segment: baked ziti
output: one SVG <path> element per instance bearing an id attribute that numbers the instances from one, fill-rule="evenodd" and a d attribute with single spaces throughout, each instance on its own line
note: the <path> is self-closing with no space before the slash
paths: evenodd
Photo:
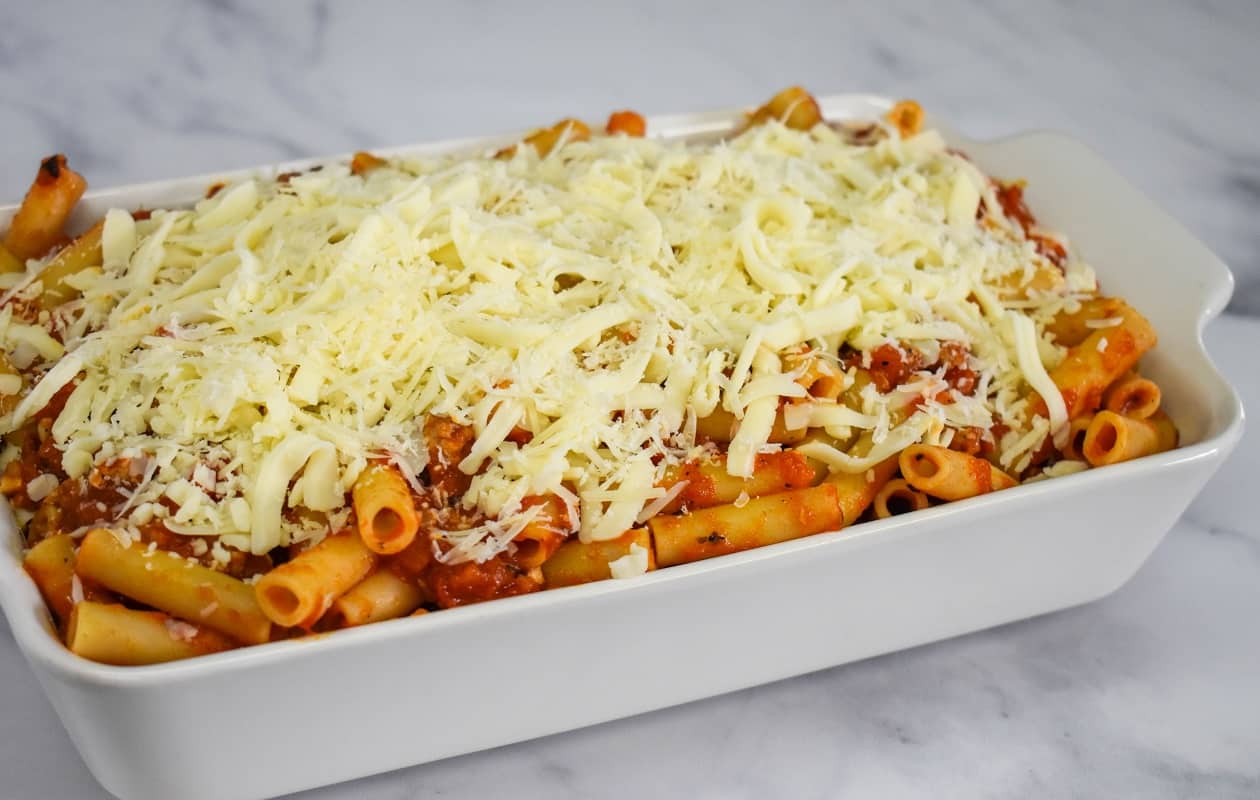
<path id="1" fill-rule="evenodd" d="M 75 239 L 65 236 L 65 221 L 87 186 L 60 155 L 47 159 L 0 243 L 0 428 L 5 436 L 0 484 L 26 537 L 25 563 L 71 651 L 110 664 L 147 664 L 662 568 L 823 532 L 1166 450 L 1178 442 L 1155 385 L 1136 370 L 1157 336 L 1140 313 L 1100 287 L 1065 237 L 1040 227 L 1022 199 L 1023 184 L 991 178 L 929 128 L 917 103 L 900 102 L 881 120 L 828 122 L 811 95 L 796 86 L 773 98 L 721 142 L 652 139 L 640 114 L 615 112 L 601 131 L 571 118 L 491 153 L 385 159 L 368 153 L 310 169 L 213 185 L 192 208 L 111 210 Z"/>

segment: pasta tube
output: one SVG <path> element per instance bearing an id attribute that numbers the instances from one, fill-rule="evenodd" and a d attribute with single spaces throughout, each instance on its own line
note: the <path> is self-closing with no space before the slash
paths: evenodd
<path id="1" fill-rule="evenodd" d="M 925 509 L 931 504 L 928 496 L 911 486 L 903 479 L 898 478 L 890 481 L 883 486 L 876 495 L 873 504 L 875 514 L 877 518 L 884 519 L 898 514 Z"/>
<path id="2" fill-rule="evenodd" d="M 419 529 L 419 518 L 408 485 L 397 468 L 390 464 L 375 463 L 367 467 L 357 479 L 352 490 L 352 498 L 360 536 L 364 544 L 372 551 L 383 554 L 397 553 L 408 547 L 415 538 Z"/>
<path id="3" fill-rule="evenodd" d="M 77 604 L 70 616 L 66 634 L 66 646 L 79 656 L 102 663 L 126 666 L 153 664 L 188 658 L 235 648 L 237 644 L 220 633 L 183 622 L 157 611 L 132 610 L 122 605 L 85 601 Z"/>
<path id="4" fill-rule="evenodd" d="M 22 260 L 17 257 L 2 244 L 0 244 L 0 274 L 5 274 L 20 273 L 25 271 L 25 266 Z"/>
<path id="5" fill-rule="evenodd" d="M 38 275 L 42 288 L 40 303 L 43 308 L 50 309 L 62 304 L 75 297 L 78 292 L 66 282 L 72 276 L 90 267 L 99 266 L 102 262 L 102 235 L 105 221 L 101 220 L 56 254 Z"/>
<path id="6" fill-rule="evenodd" d="M 562 120 L 551 127 L 538 130 L 525 137 L 520 143 L 533 147 L 540 158 L 548 155 L 561 143 L 568 143 L 588 140 L 590 136 L 590 131 L 588 126 L 580 120 L 570 118 Z M 497 152 L 496 158 L 504 158 L 511 157 L 516 151 L 518 145 L 512 145 Z"/>
<path id="7" fill-rule="evenodd" d="M 804 456 L 794 451 L 781 451 L 757 455 L 752 476 L 745 478 L 731 475 L 727 472 L 725 455 L 702 461 L 690 461 L 668 470 L 663 481 L 663 486 L 672 487 L 685 480 L 686 485 L 672 501 L 662 509 L 662 513 L 673 513 L 685 507 L 691 510 L 736 502 L 741 496 L 755 497 L 811 486 L 817 478 L 817 471 Z"/>
<path id="8" fill-rule="evenodd" d="M 928 495 L 950 501 L 963 499 L 1015 486 L 1016 481 L 984 459 L 932 445 L 914 444 L 902 451 L 899 457 L 899 464 L 904 479 L 916 489 Z"/>
<path id="9" fill-rule="evenodd" d="M 374 573 L 353 587 L 334 602 L 326 617 L 328 629 L 337 629 L 405 616 L 418 608 L 423 603 L 423 591 L 414 580 L 406 580 L 386 568 Z"/>
<path id="10" fill-rule="evenodd" d="M 1177 445 L 1177 431 L 1165 414 L 1161 414 L 1154 418 L 1144 419 L 1123 416 L 1112 411 L 1101 411 L 1093 419 L 1086 433 L 1082 453 L 1085 459 L 1093 466 L 1112 464 L 1171 449 Z"/>
<path id="11" fill-rule="evenodd" d="M 923 108 L 914 100 L 901 100 L 896 103 L 886 115 L 886 120 L 896 128 L 902 138 L 908 138 L 918 133 L 922 128 L 924 117 Z"/>
<path id="12" fill-rule="evenodd" d="M 62 237 L 62 230 L 71 212 L 87 187 L 86 181 L 67 166 L 65 155 L 57 154 L 46 159 L 42 162 L 36 178 L 11 222 L 3 241 L 4 248 L 21 261 L 42 256 L 54 247 Z"/>
<path id="13" fill-rule="evenodd" d="M 655 543 L 657 561 L 662 566 L 671 566 L 841 528 L 844 521 L 837 498 L 837 490 L 834 484 L 824 483 L 819 486 L 774 494 L 752 499 L 742 506 L 731 504 L 702 509 L 689 514 L 653 517 L 648 523 Z"/>
<path id="14" fill-rule="evenodd" d="M 864 472 L 856 473 L 834 473 L 824 481 L 835 486 L 844 526 L 853 525 L 871 504 L 877 493 L 890 480 L 897 469 L 897 457 L 893 455 Z"/>
<path id="15" fill-rule="evenodd" d="M 359 151 L 354 154 L 351 161 L 350 168 L 352 174 L 358 176 L 362 176 L 373 170 L 385 165 L 387 161 L 370 153 L 363 151 Z"/>
<path id="16" fill-rule="evenodd" d="M 610 563 L 631 553 L 631 547 L 636 545 L 647 550 L 649 561 L 648 570 L 655 569 L 655 560 L 649 531 L 645 528 L 631 529 L 615 539 L 585 543 L 575 539 L 565 542 L 541 567 L 548 588 L 568 586 L 612 578 Z"/>
<path id="17" fill-rule="evenodd" d="M 737 421 L 734 415 L 728 411 L 718 408 L 708 416 L 697 419 L 697 437 L 702 440 L 728 444 L 734 436 Z M 781 409 L 776 415 L 768 440 L 770 443 L 793 444 L 804 440 L 808 434 L 807 429 L 789 430 L 786 426 Z"/>
<path id="18" fill-rule="evenodd" d="M 1048 373 L 1062 395 L 1070 420 L 1099 409 L 1105 389 L 1134 367 L 1140 357 L 1155 345 L 1157 337 L 1149 322 L 1128 305 L 1120 302 L 1116 311 L 1116 317 L 1121 323 L 1113 327 L 1095 330 L 1078 345 L 1071 347 L 1062 362 Z M 1046 416 L 1045 401 L 1038 396 L 1034 405 L 1035 413 Z"/>
<path id="19" fill-rule="evenodd" d="M 1067 347 L 1077 346 L 1095 331 L 1100 329 L 1091 324 L 1116 318 L 1124 305 L 1123 299 L 1112 297 L 1096 297 L 1082 301 L 1077 311 L 1060 313 L 1046 325 L 1046 331 L 1051 334 L 1057 344 Z"/>
<path id="20" fill-rule="evenodd" d="M 186 620 L 212 628 L 245 644 L 258 644 L 270 640 L 271 624 L 255 600 L 253 587 L 240 580 L 164 551 L 151 551 L 139 545 L 125 545 L 110 530 L 99 528 L 88 532 L 80 545 L 76 565 L 77 573 L 127 597 Z"/>
<path id="21" fill-rule="evenodd" d="M 1094 418 L 1093 414 L 1071 420 L 1067 442 L 1061 451 L 1064 458 L 1071 460 L 1085 460 L 1083 453 L 1085 439 L 1087 431 Z"/>
<path id="22" fill-rule="evenodd" d="M 42 596 L 59 624 L 64 625 L 68 620 L 74 605 L 73 592 L 75 554 L 73 540 L 69 535 L 61 534 L 44 539 L 29 550 L 23 560 L 23 567 L 39 589 Z"/>
<path id="23" fill-rule="evenodd" d="M 1152 381 L 1135 374 L 1120 379 L 1109 388 L 1104 395 L 1103 404 L 1106 410 L 1126 416 L 1141 419 L 1149 418 L 1158 410 L 1161 402 L 1161 391 L 1158 385 Z"/>
<path id="24" fill-rule="evenodd" d="M 635 111 L 617 111 L 610 115 L 605 127 L 606 133 L 610 135 L 622 133 L 630 137 L 641 138 L 646 135 L 646 122 L 642 116 Z"/>
<path id="25" fill-rule="evenodd" d="M 793 86 L 777 94 L 766 103 L 751 114 L 749 120 L 749 126 L 761 124 L 770 120 L 780 120 L 786 127 L 798 130 L 808 130 L 823 121 L 821 110 L 815 98 L 801 86 Z"/>
<path id="26" fill-rule="evenodd" d="M 540 566 L 562 546 L 572 527 L 565 505 L 559 498 L 553 495 L 549 495 L 544 498 L 531 497 L 522 502 L 522 508 L 540 507 L 540 511 L 520 532 L 512 541 L 515 548 L 514 559 L 519 566 L 528 569 Z"/>
<path id="27" fill-rule="evenodd" d="M 258 605 L 267 618 L 281 626 L 310 628 L 319 620 L 336 599 L 368 575 L 375 566 L 376 557 L 359 536 L 349 532 L 330 536 L 264 575 L 254 587 Z"/>

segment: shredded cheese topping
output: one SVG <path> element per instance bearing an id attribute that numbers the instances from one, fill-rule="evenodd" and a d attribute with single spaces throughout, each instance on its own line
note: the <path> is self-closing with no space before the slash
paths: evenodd
<path id="1" fill-rule="evenodd" d="M 113 210 L 105 218 L 102 266 L 74 278 L 83 298 L 41 327 L 0 312 L 0 338 L 43 374 L 1 426 L 12 431 L 77 380 L 51 431 L 72 477 L 119 456 L 145 459 L 145 476 L 124 509 L 131 517 L 162 517 L 177 532 L 221 535 L 220 541 L 261 553 L 327 529 L 285 509 L 299 507 L 344 524 L 347 493 L 370 457 L 388 456 L 414 477 L 426 466 L 423 418 L 441 414 L 476 431 L 472 452 L 456 466 L 474 478 L 463 502 L 488 520 L 475 528 L 440 533 L 457 560 L 483 560 L 503 549 L 530 519 L 522 499 L 554 492 L 564 500 L 584 541 L 614 538 L 672 498 L 656 483 L 695 447 L 696 420 L 723 409 L 740 421 L 727 458 L 730 472 L 747 476 L 767 443 L 782 401 L 806 396 L 783 355 L 802 346 L 834 355 L 843 343 L 864 352 L 888 342 L 934 354 L 945 339 L 966 343 L 979 380 L 974 394 L 939 403 L 940 375 L 920 374 L 885 395 L 867 385 L 858 408 L 811 399 L 795 419 L 842 433 L 868 431 L 874 448 L 859 454 L 816 440 L 799 449 L 838 470 L 861 472 L 890 452 L 951 427 L 1008 425 L 999 447 L 1003 463 L 1018 463 L 1065 420 L 1046 372 L 1063 354 L 1042 335 L 1050 316 L 1095 286 L 1092 270 L 1073 257 L 1053 291 L 1020 291 L 1038 269 L 1052 269 L 1003 213 L 987 179 L 932 132 L 857 146 L 825 124 L 803 133 L 771 122 L 714 145 L 607 136 L 566 145 L 543 159 L 524 146 L 508 160 L 452 157 L 396 160 L 361 177 L 337 163 L 286 180 L 245 179 L 186 210 L 155 211 L 147 221 Z M 1047 397 L 1050 419 L 1030 418 L 1029 388 Z M 626 575 L 642 571 L 638 554 L 617 568 Z M 919 397 L 917 410 L 900 422 L 896 411 Z"/>

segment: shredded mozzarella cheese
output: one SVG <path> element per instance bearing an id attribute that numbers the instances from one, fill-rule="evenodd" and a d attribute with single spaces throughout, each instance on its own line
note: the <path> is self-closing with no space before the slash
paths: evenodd
<path id="1" fill-rule="evenodd" d="M 82 275 L 79 310 L 57 337 L 0 312 L 0 341 L 25 353 L 40 377 L 0 426 L 13 431 L 73 381 L 79 384 L 52 429 L 76 474 L 125 452 L 151 460 L 124 510 L 136 525 L 176 505 L 167 523 L 174 531 L 216 533 L 257 553 L 316 535 L 284 508 L 303 507 L 344 523 L 347 493 L 369 458 L 387 455 L 413 480 L 428 459 L 420 427 L 425 415 L 444 415 L 476 432 L 472 452 L 455 467 L 474 478 L 463 504 L 484 514 L 485 524 L 444 534 L 443 561 L 483 560 L 502 550 L 537 511 L 521 505 L 527 496 L 555 494 L 585 541 L 614 538 L 672 500 L 656 484 L 695 447 L 697 421 L 722 408 L 739 420 L 727 463 L 732 475 L 751 475 L 757 455 L 780 448 L 769 441 L 782 399 L 806 397 L 779 357 L 792 347 L 869 349 L 891 340 L 934 352 L 944 338 L 968 345 L 979 388 L 944 405 L 935 399 L 938 378 L 882 395 L 867 386 L 859 409 L 813 400 L 792 410 L 792 424 L 871 433 L 874 448 L 860 458 L 817 440 L 797 448 L 838 470 L 857 472 L 945 425 L 1008 424 L 1009 461 L 1027 452 L 1039 430 L 1028 417 L 1028 388 L 1047 398 L 1052 431 L 1063 431 L 1064 411 L 1044 366 L 1059 353 L 1039 336 L 1045 319 L 1015 310 L 1026 299 L 1004 290 L 1037 257 L 1014 225 L 995 212 L 984 226 L 976 222 L 979 206 L 998 207 L 974 165 L 949 151 L 935 132 L 857 146 L 826 125 L 801 133 L 770 122 L 717 145 L 614 137 L 571 143 L 542 159 L 526 146 L 506 160 L 453 157 L 402 159 L 356 177 L 340 163 L 280 181 L 259 178 L 237 182 L 187 210 L 155 211 L 147 221 L 110 211 L 103 232 L 103 268 Z M 1068 286 L 1093 286 L 1092 270 L 1069 258 Z M 893 410 L 921 391 L 920 411 L 898 425 Z M 210 552 L 221 563 L 230 557 L 217 540 Z"/>

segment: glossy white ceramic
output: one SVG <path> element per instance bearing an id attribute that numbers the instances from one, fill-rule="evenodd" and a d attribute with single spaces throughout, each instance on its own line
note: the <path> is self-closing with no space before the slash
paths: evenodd
<path id="1" fill-rule="evenodd" d="M 1030 205 L 1047 226 L 1067 233 L 1096 268 L 1107 290 L 1124 296 L 1150 318 L 1162 338 L 1144 367 L 1160 383 L 1185 445 L 1176 451 L 853 528 L 618 581 L 557 590 L 384 623 L 317 638 L 270 644 L 168 665 L 120 669 L 80 660 L 59 645 L 37 591 L 19 567 L 20 541 L 9 514 L 0 521 L 0 601 L 18 642 L 90 770 L 113 794 L 136 800 L 266 797 L 558 732 L 816 670 L 1091 601 L 1117 589 L 1134 573 L 1241 436 L 1243 408 L 1208 358 L 1201 343 L 1202 326 L 1223 308 L 1233 287 L 1229 271 L 1217 258 L 1084 146 L 1058 134 L 1034 133 L 980 143 L 946 133 L 989 174 L 1028 178 Z M 84 201 L 81 220 L 97 217 L 105 208 L 184 204 L 199 196 L 218 175 L 96 192 Z M 713 134 L 731 129 L 739 110 L 651 118 L 652 134 L 667 137 Z M 872 118 L 889 107 L 884 98 L 846 94 L 821 101 L 828 118 Z M 508 136 L 397 149 L 397 153 L 477 149 L 513 140 Z M 11 212 L 0 208 L 0 228 Z"/>

